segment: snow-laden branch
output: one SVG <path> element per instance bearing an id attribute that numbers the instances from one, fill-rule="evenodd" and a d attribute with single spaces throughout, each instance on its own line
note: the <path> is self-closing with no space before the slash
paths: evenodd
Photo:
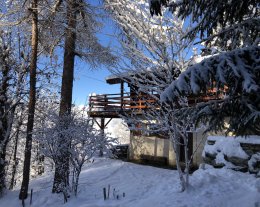
<path id="1" fill-rule="evenodd" d="M 225 52 L 211 57 L 204 60 L 200 63 L 194 65 L 190 67 L 184 72 L 180 76 L 177 80 L 173 81 L 169 87 L 161 94 L 161 100 L 162 102 L 175 100 L 182 96 L 194 95 L 198 95 L 201 93 L 205 93 L 208 87 L 215 85 L 218 89 L 225 86 L 227 87 L 226 92 L 228 95 L 244 93 L 256 93 L 260 91 L 259 74 L 260 69 L 259 65 L 260 61 L 260 47 L 256 46 L 241 49 L 237 49 L 230 52 Z"/>

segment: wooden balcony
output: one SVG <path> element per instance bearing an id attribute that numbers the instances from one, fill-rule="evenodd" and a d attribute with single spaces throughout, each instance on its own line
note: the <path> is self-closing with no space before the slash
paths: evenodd
<path id="1" fill-rule="evenodd" d="M 90 117 L 116 118 L 120 117 L 120 115 L 133 112 L 137 114 L 141 114 L 142 110 L 146 110 L 146 109 L 150 108 L 153 103 L 156 103 L 156 100 L 149 95 L 144 94 L 142 95 L 130 95 L 130 93 L 126 93 L 120 94 L 122 93 L 118 94 L 106 94 L 90 96 L 89 99 L 89 111 L 88 113 Z"/>
<path id="2" fill-rule="evenodd" d="M 89 111 L 88 113 L 90 117 L 111 118 L 118 118 L 122 115 L 133 113 L 137 115 L 141 115 L 144 110 L 148 110 L 149 108 L 153 108 L 160 109 L 159 105 L 157 101 L 159 95 L 140 94 L 136 94 L 129 95 L 132 93 L 120 93 L 118 94 L 106 94 L 90 96 L 89 99 Z M 223 93 L 219 93 L 214 89 L 212 90 L 208 90 L 207 94 L 194 96 L 188 98 L 188 106 L 193 106 L 199 103 L 206 102 L 213 100 L 223 99 Z M 178 107 L 183 107 L 182 105 Z M 155 100 L 155 96 L 157 97 Z"/>

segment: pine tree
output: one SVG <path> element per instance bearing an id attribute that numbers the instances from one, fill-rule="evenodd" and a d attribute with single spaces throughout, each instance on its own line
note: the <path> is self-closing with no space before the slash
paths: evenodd
<path id="1" fill-rule="evenodd" d="M 172 12 L 176 12 L 179 17 L 186 20 L 190 19 L 194 25 L 192 29 L 185 35 L 185 39 L 194 40 L 199 34 L 200 40 L 211 50 L 216 50 L 215 55 L 191 67 L 177 80 L 166 90 L 162 96 L 162 100 L 168 102 L 175 102 L 183 96 L 191 96 L 189 95 L 202 96 L 206 93 L 209 88 L 215 87 L 219 93 L 225 93 L 225 98 L 218 101 L 213 101 L 191 108 L 183 109 L 180 114 L 192 114 L 193 121 L 197 123 L 201 122 L 210 124 L 208 130 L 226 130 L 226 132 L 232 132 L 237 135 L 260 134 L 259 122 L 260 118 L 259 109 L 259 91 L 260 91 L 258 66 L 259 62 L 259 1 L 253 0 L 248 1 L 244 0 L 235 1 L 235 0 L 220 2 L 216 0 L 206 1 L 197 0 L 195 1 L 188 1 L 168 2 L 157 0 L 151 1 L 151 9 L 157 12 L 161 9 L 158 4 L 161 6 L 166 3 L 166 6 L 170 8 Z M 186 109 L 186 113 L 182 112 Z"/>
<path id="2" fill-rule="evenodd" d="M 65 9 L 66 26 L 64 34 L 64 59 L 61 91 L 60 114 L 61 119 L 70 115 L 72 103 L 72 95 L 74 71 L 74 63 L 76 56 L 86 61 L 93 67 L 101 64 L 108 65 L 113 65 L 115 61 L 115 57 L 110 53 L 110 49 L 102 46 L 98 41 L 96 34 L 100 23 L 95 19 L 96 15 L 95 10 L 91 5 L 84 1 L 80 0 L 75 1 L 71 0 L 67 0 L 60 4 L 57 14 L 61 14 Z M 66 189 L 69 184 L 69 156 L 68 152 L 70 144 L 68 142 L 66 147 L 60 149 L 60 161 L 56 162 L 54 180 L 52 192 L 56 192 L 57 193 L 62 192 L 66 193 Z M 64 139 L 68 140 L 61 136 L 59 140 L 64 147 Z M 67 123 L 64 123 L 64 127 L 66 128 Z"/>
<path id="3" fill-rule="evenodd" d="M 28 195 L 28 191 L 30 175 L 31 154 L 32 144 L 32 135 L 34 122 L 34 118 L 36 99 L 36 77 L 38 49 L 38 0 L 33 0 L 32 3 L 31 11 L 32 19 L 32 27 L 31 48 L 32 48 L 30 62 L 30 90 L 29 94 L 28 115 L 26 138 L 25 153 L 24 163 L 23 174 L 23 179 L 19 196 L 19 199 L 26 199 Z"/>

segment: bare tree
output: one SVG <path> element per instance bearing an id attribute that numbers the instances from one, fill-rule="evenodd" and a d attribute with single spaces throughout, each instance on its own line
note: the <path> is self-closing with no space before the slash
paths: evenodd
<path id="1" fill-rule="evenodd" d="M 21 111 L 24 111 L 24 107 L 23 106 L 18 109 L 19 112 L 17 112 L 16 117 L 17 120 L 15 125 L 13 134 L 14 138 L 14 144 L 11 146 L 15 149 L 14 150 L 12 158 L 11 174 L 10 183 L 9 189 L 12 190 L 15 185 L 15 177 L 17 172 L 18 164 L 18 156 L 17 158 L 18 151 L 19 137 L 21 137 L 21 132 L 24 122 L 24 117 L 21 113 Z"/>
<path id="2" fill-rule="evenodd" d="M 19 59 L 16 49 L 13 49 L 17 46 L 11 39 L 18 36 L 13 34 L 11 30 L 6 30 L 5 32 L 1 31 L 0 38 L 0 44 L 1 54 L 0 58 L 1 72 L 1 81 L 0 92 L 2 97 L 0 101 L 1 107 L 1 114 L 0 118 L 1 125 L 0 129 L 1 133 L 0 145 L 1 163 L 2 164 L 0 176 L 1 184 L 1 192 L 5 186 L 5 176 L 7 160 L 7 152 L 8 146 L 12 137 L 12 128 L 14 120 L 17 107 L 21 102 L 24 84 L 24 79 L 26 72 L 26 64 Z"/>
<path id="3" fill-rule="evenodd" d="M 126 113 L 125 120 L 131 125 L 132 130 L 140 130 L 144 133 L 155 133 L 165 137 L 166 136 L 171 140 L 176 156 L 176 163 L 181 183 L 182 191 L 186 189 L 188 185 L 189 168 L 191 161 L 188 151 L 188 143 L 192 141 L 188 139 L 187 132 L 190 122 L 183 124 L 182 120 L 176 119 L 172 113 L 173 106 L 170 104 L 162 104 L 160 101 L 160 95 L 168 86 L 173 81 L 178 77 L 180 73 L 186 69 L 194 61 L 190 54 L 191 43 L 183 38 L 189 29 L 188 25 L 184 25 L 183 21 L 162 11 L 162 17 L 158 17 L 152 18 L 149 12 L 149 5 L 144 1 L 136 1 L 124 0 L 118 1 L 110 0 L 106 0 L 106 7 L 118 24 L 121 30 L 121 35 L 119 35 L 123 49 L 124 59 L 120 63 L 116 69 L 112 69 L 113 72 L 130 84 L 131 90 L 145 105 L 146 109 L 142 110 L 142 114 L 138 116 L 134 110 L 130 116 Z M 185 152 L 185 178 L 180 163 L 180 147 L 184 146 Z M 146 126 L 141 127 L 145 120 Z"/>
<path id="4" fill-rule="evenodd" d="M 15 107 L 16 106 L 12 105 L 12 101 L 8 95 L 10 91 L 10 81 L 12 78 L 13 69 L 15 65 L 15 63 L 13 59 L 11 49 L 11 45 L 5 42 L 5 37 L 4 39 L 3 34 L 1 34 L 0 45 L 0 64 L 1 68 L 0 97 L 0 153 L 0 195 L 5 187 L 5 176 L 6 154 L 6 148 L 10 138 L 11 131 L 15 108 Z"/>
<path id="5" fill-rule="evenodd" d="M 24 167 L 23 180 L 21 192 L 19 197 L 24 200 L 27 196 L 27 192 L 30 174 L 30 169 L 32 141 L 32 135 L 34 122 L 34 118 L 36 99 L 37 88 L 36 87 L 37 76 L 47 78 L 43 82 L 48 82 L 53 75 L 53 73 L 46 72 L 43 68 L 37 68 L 38 55 L 43 54 L 51 54 L 52 58 L 55 45 L 56 47 L 60 41 L 58 37 L 52 39 L 53 42 L 47 41 L 44 35 L 49 36 L 48 31 L 43 29 L 52 22 L 52 18 L 56 16 L 56 13 L 61 3 L 59 0 L 53 1 L 49 1 L 16 1 L 6 2 L 2 5 L 4 13 L 0 15 L 2 28 L 6 31 L 10 29 L 18 32 L 19 35 L 23 36 L 28 45 L 31 44 L 31 57 L 23 61 L 30 62 L 29 70 L 30 74 L 29 95 L 28 112 L 27 133 L 25 151 Z M 18 57 L 24 59 L 25 57 L 25 51 L 21 50 L 20 49 L 19 43 L 17 43 L 17 51 Z M 30 35 L 29 28 L 31 28 L 31 35 Z M 27 102 L 27 98 L 25 98 L 24 102 Z M 55 32 L 59 30 L 54 30 L 53 33 Z M 18 42 L 21 40 L 18 37 Z M 12 108 L 13 112 L 16 109 Z M 37 85 L 41 86 L 42 83 Z M 23 78 L 21 75 L 21 81 Z"/>

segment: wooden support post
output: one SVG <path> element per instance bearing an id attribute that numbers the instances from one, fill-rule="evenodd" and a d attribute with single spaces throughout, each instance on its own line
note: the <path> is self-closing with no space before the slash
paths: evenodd
<path id="1" fill-rule="evenodd" d="M 91 111 L 92 107 L 92 103 L 93 99 L 92 101 L 92 96 L 89 96 L 89 111 Z"/>
<path id="2" fill-rule="evenodd" d="M 101 129 L 101 133 L 104 134 L 105 124 L 105 118 L 101 118 L 100 129 Z"/>
<path id="3" fill-rule="evenodd" d="M 101 132 L 101 135 L 104 136 L 105 132 L 104 134 L 105 124 L 105 118 L 101 118 L 100 128 Z M 99 156 L 102 157 L 103 157 L 103 147 L 101 144 L 100 149 Z"/>
<path id="4" fill-rule="evenodd" d="M 108 122 L 105 124 L 104 128 L 108 126 L 107 125 L 111 122 L 112 118 L 110 118 Z"/>
<path id="5" fill-rule="evenodd" d="M 108 99 L 106 93 L 104 96 L 104 111 L 106 111 L 108 107 Z"/>
<path id="6" fill-rule="evenodd" d="M 123 99 L 124 95 L 124 83 L 121 79 L 120 94 L 121 92 L 121 109 L 123 109 L 123 105 L 124 97 Z"/>
<path id="7" fill-rule="evenodd" d="M 105 118 L 101 118 L 101 123 L 99 123 L 95 120 L 97 119 L 94 119 L 94 122 L 99 126 L 100 130 L 104 130 L 109 123 L 110 123 L 112 119 L 111 117 L 105 125 L 105 121 L 102 121 L 102 119 L 105 120 Z"/>
<path id="8" fill-rule="evenodd" d="M 101 127 L 101 126 L 96 119 L 93 119 L 95 123 L 99 126 L 100 129 Z"/>

